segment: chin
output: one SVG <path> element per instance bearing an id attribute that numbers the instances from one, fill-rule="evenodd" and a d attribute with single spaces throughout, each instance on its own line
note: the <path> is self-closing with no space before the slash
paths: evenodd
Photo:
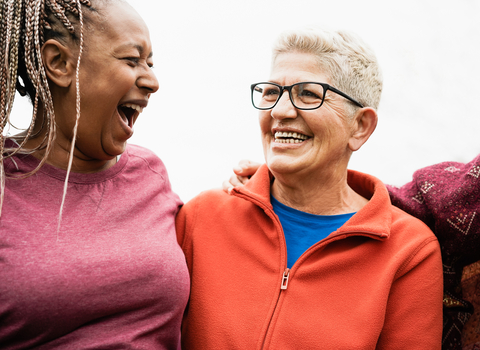
<path id="1" fill-rule="evenodd" d="M 127 144 L 125 141 L 124 143 L 120 144 L 113 145 L 109 148 L 104 148 L 104 153 L 108 155 L 109 159 L 112 159 L 119 156 L 125 152 Z"/>
<path id="2" fill-rule="evenodd" d="M 272 173 L 283 174 L 287 174 L 295 172 L 299 170 L 298 168 L 299 166 L 292 157 L 282 156 L 275 156 L 269 158 L 271 159 L 267 159 L 266 162 L 268 167 Z"/>

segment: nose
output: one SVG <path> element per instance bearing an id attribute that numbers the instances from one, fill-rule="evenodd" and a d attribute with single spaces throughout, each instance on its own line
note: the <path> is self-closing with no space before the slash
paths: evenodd
<path id="1" fill-rule="evenodd" d="M 144 69 L 145 69 L 144 73 L 137 79 L 137 84 L 139 88 L 147 90 L 148 94 L 155 93 L 159 88 L 159 84 L 157 79 L 151 67 L 146 66 Z"/>
<path id="2" fill-rule="evenodd" d="M 290 99 L 288 91 L 284 90 L 277 103 L 271 111 L 271 117 L 279 120 L 289 118 L 293 118 L 293 119 L 297 117 L 297 110 L 293 105 Z"/>

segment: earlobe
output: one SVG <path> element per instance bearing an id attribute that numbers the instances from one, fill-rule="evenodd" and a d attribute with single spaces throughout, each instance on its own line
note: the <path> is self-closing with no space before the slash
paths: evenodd
<path id="1" fill-rule="evenodd" d="M 372 108 L 366 107 L 361 109 L 360 109 L 354 119 L 354 129 L 349 141 L 349 147 L 352 152 L 359 150 L 362 146 L 368 139 L 374 131 L 377 125 L 378 118 L 376 111 Z"/>
<path id="2" fill-rule="evenodd" d="M 50 39 L 42 46 L 42 58 L 47 77 L 55 84 L 61 87 L 66 87 L 70 86 L 74 78 L 75 72 L 75 61 L 71 50 L 56 40 Z"/>

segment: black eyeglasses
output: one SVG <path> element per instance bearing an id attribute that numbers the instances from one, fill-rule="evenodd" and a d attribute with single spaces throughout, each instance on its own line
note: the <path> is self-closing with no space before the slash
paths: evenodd
<path id="1" fill-rule="evenodd" d="M 282 86 L 274 83 L 266 82 L 262 82 L 251 85 L 252 102 L 254 107 L 261 110 L 266 110 L 274 108 L 280 99 L 284 91 L 288 91 L 290 99 L 294 107 L 301 110 L 312 110 L 321 107 L 324 101 L 325 95 L 329 90 L 349 100 L 359 107 L 363 108 L 363 105 L 339 90 L 325 83 L 311 82 L 301 82 L 288 86 Z"/>

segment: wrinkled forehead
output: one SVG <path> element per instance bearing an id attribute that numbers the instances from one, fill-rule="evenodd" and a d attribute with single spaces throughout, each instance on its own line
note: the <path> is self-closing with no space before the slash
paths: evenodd
<path id="1" fill-rule="evenodd" d="M 311 53 L 295 51 L 279 53 L 273 60 L 270 75 L 270 80 L 278 83 L 282 82 L 281 85 L 290 85 L 299 82 L 311 81 L 316 82 L 331 83 L 331 75 L 328 69 L 324 66 L 319 58 L 315 54 Z"/>

